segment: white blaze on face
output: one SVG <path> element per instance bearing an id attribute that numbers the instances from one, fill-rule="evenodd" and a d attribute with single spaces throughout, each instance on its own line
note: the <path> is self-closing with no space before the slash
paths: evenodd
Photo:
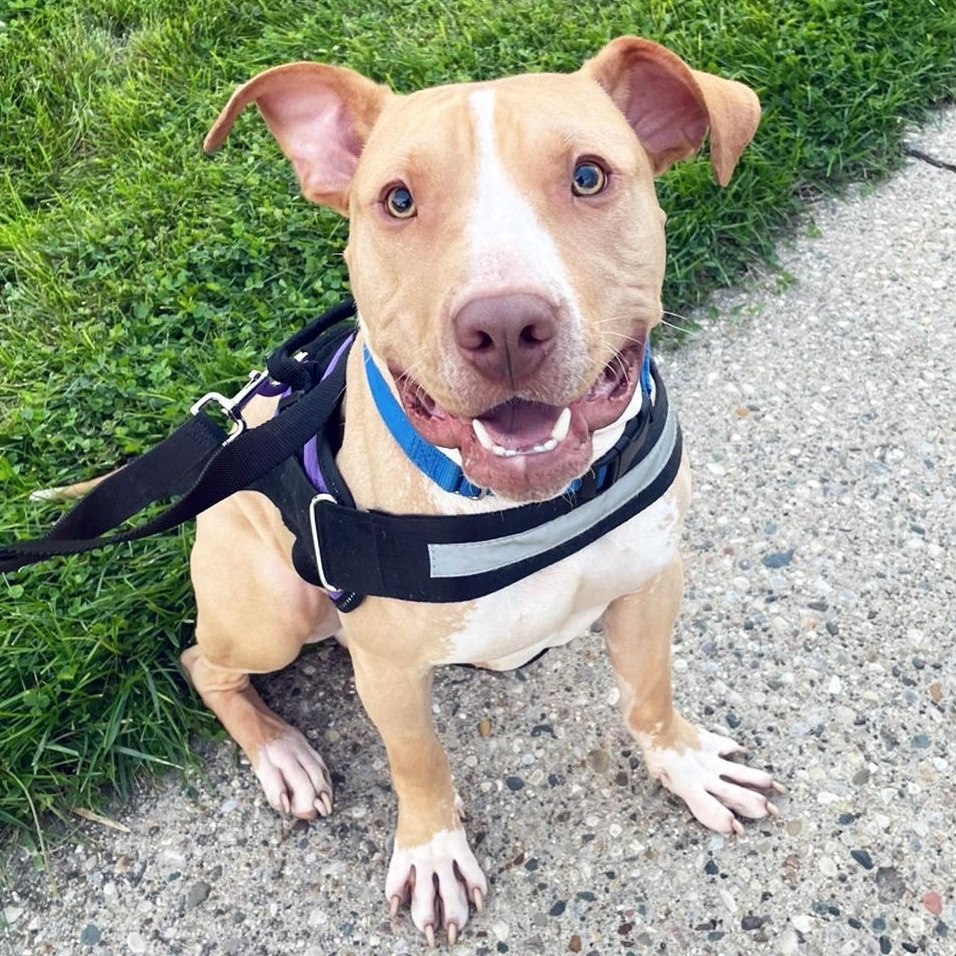
<path id="1" fill-rule="evenodd" d="M 573 328 L 580 328 L 581 319 L 575 296 L 555 242 L 513 180 L 497 149 L 494 120 L 495 108 L 495 90 L 483 89 L 469 95 L 477 149 L 477 186 L 474 204 L 468 220 L 470 244 L 470 263 L 462 292 L 464 301 L 475 295 L 507 293 L 513 291 L 536 293 L 566 311 Z M 533 157 L 520 156 L 522 162 L 533 163 Z"/>

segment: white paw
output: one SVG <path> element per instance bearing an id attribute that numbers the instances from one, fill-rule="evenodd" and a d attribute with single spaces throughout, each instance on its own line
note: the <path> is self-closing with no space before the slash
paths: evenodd
<path id="1" fill-rule="evenodd" d="M 291 729 L 286 733 L 258 749 L 253 767 L 271 806 L 279 812 L 306 819 L 329 815 L 332 810 L 332 788 L 329 773 L 323 759 L 299 731 Z"/>
<path id="2" fill-rule="evenodd" d="M 449 943 L 454 943 L 469 917 L 469 899 L 480 912 L 487 893 L 486 879 L 469 846 L 463 828 L 438 832 L 426 843 L 411 847 L 395 847 L 386 879 L 386 893 L 393 916 L 404 902 L 409 901 L 414 925 L 424 933 L 429 946 L 434 946 L 436 930 L 445 927 Z"/>
<path id="3" fill-rule="evenodd" d="M 650 775 L 684 801 L 698 821 L 716 832 L 743 834 L 743 828 L 738 818 L 758 819 L 777 816 L 779 812 L 764 792 L 783 793 L 784 789 L 770 774 L 723 758 L 744 751 L 734 740 L 703 730 L 698 730 L 699 743 L 695 748 L 674 749 L 658 747 L 649 739 L 641 741 Z"/>

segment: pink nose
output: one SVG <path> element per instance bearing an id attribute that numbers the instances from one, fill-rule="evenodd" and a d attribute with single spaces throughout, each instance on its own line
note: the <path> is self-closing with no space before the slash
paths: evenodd
<path id="1" fill-rule="evenodd" d="M 527 379 L 535 372 L 554 346 L 557 326 L 553 308 L 540 297 L 530 294 L 517 293 L 479 297 L 468 302 L 454 315 L 453 323 L 456 343 L 461 354 L 484 377 L 496 382 L 507 382 L 514 386 Z"/>

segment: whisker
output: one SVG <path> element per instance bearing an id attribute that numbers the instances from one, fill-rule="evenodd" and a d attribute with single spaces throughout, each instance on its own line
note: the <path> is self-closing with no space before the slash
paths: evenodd
<path id="1" fill-rule="evenodd" d="M 662 324 L 689 336 L 695 336 L 700 334 L 700 329 L 688 328 L 669 321 L 663 316 L 672 316 L 689 323 L 694 321 L 686 316 L 673 312 L 667 310 L 663 310 L 661 321 Z"/>

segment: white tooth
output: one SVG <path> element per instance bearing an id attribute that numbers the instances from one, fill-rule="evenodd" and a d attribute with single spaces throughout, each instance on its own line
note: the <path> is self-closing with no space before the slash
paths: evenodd
<path id="1" fill-rule="evenodd" d="M 554 440 L 556 444 L 564 440 L 568 433 L 571 420 L 571 413 L 570 408 L 565 407 L 559 416 L 550 434 L 550 438 Z"/>
<path id="2" fill-rule="evenodd" d="M 496 456 L 505 458 L 517 456 L 518 452 L 516 449 L 508 449 L 495 443 L 491 449 Z"/>
<path id="3" fill-rule="evenodd" d="M 493 450 L 494 443 L 482 422 L 476 418 L 472 422 L 473 429 L 479 442 L 484 449 L 489 450 Z"/>

